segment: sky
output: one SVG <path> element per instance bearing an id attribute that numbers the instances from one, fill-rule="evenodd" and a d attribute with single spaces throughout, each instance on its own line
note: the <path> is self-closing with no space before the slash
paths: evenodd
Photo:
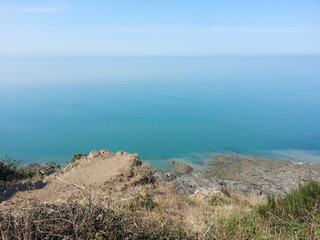
<path id="1" fill-rule="evenodd" d="M 103 0 L 0 0 L 0 56 L 18 57 L 39 56 L 145 56 L 153 55 L 160 56 L 243 55 L 320 55 L 320 0 L 227 0 L 223 1 L 205 0 L 118 0 L 114 1 Z"/>

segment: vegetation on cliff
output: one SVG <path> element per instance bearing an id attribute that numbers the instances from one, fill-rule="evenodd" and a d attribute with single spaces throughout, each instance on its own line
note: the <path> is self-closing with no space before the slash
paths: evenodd
<path id="1" fill-rule="evenodd" d="M 231 240 L 235 239 L 309 239 L 314 240 L 320 238 L 320 182 L 312 180 L 301 180 L 302 184 L 286 194 L 264 196 L 255 191 L 234 191 L 235 187 L 242 189 L 241 179 L 232 181 L 233 185 L 225 184 L 225 180 L 214 179 L 212 175 L 205 177 L 203 172 L 178 173 L 154 171 L 135 154 L 121 152 L 113 153 L 106 150 L 93 151 L 87 155 L 77 156 L 77 160 L 72 162 L 60 172 L 44 178 L 37 186 L 25 188 L 16 184 L 9 186 L 3 184 L 0 189 L 0 239 L 189 239 Z M 288 168 L 301 175 L 308 169 L 316 171 L 319 166 L 296 166 L 290 163 L 279 163 L 288 177 Z M 262 173 L 265 166 L 269 166 L 268 171 L 275 171 L 270 168 L 271 160 L 261 160 L 262 170 L 258 168 L 259 163 L 255 162 L 255 168 Z M 183 191 L 179 182 L 169 181 L 175 177 L 195 191 Z M 17 166 L 3 162 L 3 170 L 18 170 Z M 216 181 L 220 188 L 206 188 Z M 236 168 L 244 163 L 236 160 Z M 224 165 L 220 161 L 214 170 L 219 173 L 217 166 Z M 192 186 L 196 180 L 202 185 Z M 269 184 L 270 178 L 262 183 Z M 226 160 L 234 163 L 233 159 Z M 244 173 L 246 180 L 250 180 Z M 255 187 L 260 188 L 258 182 Z"/>
<path id="2" fill-rule="evenodd" d="M 41 174 L 40 171 L 34 168 L 25 168 L 19 167 L 19 162 L 15 160 L 10 159 L 6 154 L 1 161 L 0 159 L 0 182 L 11 182 L 19 180 L 28 179 L 30 179 L 40 174 Z"/>
<path id="3" fill-rule="evenodd" d="M 313 240 L 320 239 L 320 183 L 310 180 L 300 186 L 298 189 L 289 194 L 276 198 L 273 196 L 269 196 L 266 203 L 258 205 L 251 211 L 247 213 L 226 218 L 220 219 L 217 230 L 217 232 L 212 234 L 220 237 L 216 239 L 298 239 L 296 240 L 308 239 Z"/>
<path id="4" fill-rule="evenodd" d="M 150 191 L 130 197 L 118 200 L 108 198 L 103 200 L 93 193 L 80 200 L 75 198 L 64 204 L 38 204 L 29 202 L 15 214 L 1 212 L 0 217 L 0 232 L 2 239 L 320 239 L 320 183 L 309 181 L 297 190 L 282 197 L 269 197 L 266 203 L 252 206 L 252 210 L 243 212 L 238 214 L 218 215 L 217 211 L 227 211 L 231 208 L 240 208 L 244 209 L 244 205 L 249 203 L 242 199 L 223 195 L 212 197 L 208 199 L 188 198 L 182 196 L 168 185 L 162 190 L 169 191 L 171 195 L 170 199 L 159 198 L 158 194 L 168 194 L 160 191 L 160 186 L 150 185 L 144 186 Z M 203 226 L 197 230 L 192 228 L 181 217 L 186 210 L 186 206 L 192 211 L 207 212 L 202 216 Z M 164 209 L 171 205 L 171 209 Z"/>
<path id="5" fill-rule="evenodd" d="M 36 163 L 32 163 L 25 166 L 20 166 L 20 162 L 16 160 L 12 159 L 6 155 L 0 160 L 0 183 L 9 184 L 20 182 L 26 180 L 33 180 L 33 181 L 42 179 L 44 176 L 49 175 L 56 172 L 61 169 L 59 165 L 53 162 L 49 162 L 41 165 Z"/>

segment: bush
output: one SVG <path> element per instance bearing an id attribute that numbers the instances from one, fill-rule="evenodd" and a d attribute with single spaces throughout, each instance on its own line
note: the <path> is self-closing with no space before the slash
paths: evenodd
<path id="1" fill-rule="evenodd" d="M 271 195 L 267 197 L 267 203 L 263 205 L 259 205 L 256 209 L 257 213 L 262 216 L 266 216 L 269 213 L 275 210 L 276 208 L 276 202 L 275 197 Z"/>
<path id="2" fill-rule="evenodd" d="M 155 208 L 156 206 L 156 204 L 151 197 L 147 196 L 139 196 L 139 202 L 140 206 L 141 206 L 147 209 L 147 210 L 151 210 Z"/>
<path id="3" fill-rule="evenodd" d="M 268 196 L 268 200 L 267 204 L 258 206 L 257 211 L 260 215 L 267 216 L 265 215 L 271 214 L 285 219 L 292 220 L 297 220 L 301 222 L 305 221 L 305 219 L 320 212 L 320 183 L 316 182 L 312 180 L 310 180 L 305 183 L 299 186 L 297 190 L 280 198 L 276 201 L 273 196 Z"/>
<path id="4" fill-rule="evenodd" d="M 320 183 L 316 182 L 312 180 L 308 180 L 305 184 L 301 185 L 298 190 L 291 193 L 287 195 L 282 199 L 280 199 L 279 204 L 283 211 L 283 215 L 288 218 L 295 219 L 302 221 L 304 221 L 305 217 L 316 214 L 316 213 L 320 214 Z"/>
<path id="5" fill-rule="evenodd" d="M 128 201 L 128 205 L 131 211 L 136 211 L 141 208 L 143 208 L 149 211 L 153 210 L 157 205 L 150 196 L 143 196 L 139 194 L 134 197 L 133 197 Z"/>
<path id="6" fill-rule="evenodd" d="M 253 211 L 247 213 L 220 219 L 213 236 L 221 236 L 217 239 L 302 239 L 318 239 L 320 235 L 320 183 L 310 180 L 300 186 L 297 190 L 278 198 L 272 196 L 268 196 L 267 203 L 260 205 Z"/>
<path id="7" fill-rule="evenodd" d="M 19 162 L 15 160 L 10 159 L 6 154 L 2 160 L 0 160 L 0 181 L 6 182 L 10 182 L 34 177 L 35 175 L 39 174 L 39 171 L 35 169 L 25 169 L 18 166 Z"/>
<path id="8" fill-rule="evenodd" d="M 256 216 L 254 212 L 250 212 L 240 215 L 232 216 L 228 218 L 222 219 L 221 218 L 220 223 L 223 227 L 222 231 L 223 231 L 225 236 L 226 234 L 230 239 L 234 239 L 233 237 L 237 236 L 236 239 L 253 239 L 255 238 L 252 236 L 256 236 L 257 232 Z"/>

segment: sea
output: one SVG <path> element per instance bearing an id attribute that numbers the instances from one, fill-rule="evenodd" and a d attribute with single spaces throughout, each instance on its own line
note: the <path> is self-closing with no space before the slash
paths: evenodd
<path id="1" fill-rule="evenodd" d="M 107 149 L 114 152 L 121 151 L 138 154 L 146 162 L 157 168 L 169 169 L 168 161 L 174 160 L 184 162 L 197 167 L 205 167 L 216 155 L 227 154 L 266 156 L 276 160 L 287 159 L 299 162 L 320 162 L 320 56 L 295 56 L 56 56 L 0 57 L 0 158 L 7 157 L 20 161 L 21 166 L 32 162 L 41 163 L 53 161 L 63 165 L 76 153 L 88 153 L 92 150 Z"/>

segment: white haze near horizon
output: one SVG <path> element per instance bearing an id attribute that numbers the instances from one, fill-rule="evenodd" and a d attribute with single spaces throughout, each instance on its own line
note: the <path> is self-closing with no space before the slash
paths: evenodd
<path id="1" fill-rule="evenodd" d="M 210 81 L 233 80 L 253 80 L 257 81 L 261 80 L 272 79 L 320 79 L 320 56 L 303 56 L 201 56 L 167 57 L 162 56 L 136 57 L 129 56 L 117 57 L 54 57 L 14 58 L 0 58 L 0 83 L 3 87 L 18 84 L 47 84 L 93 82 L 100 82 L 165 81 L 183 81 L 201 79 L 210 79 Z"/>

